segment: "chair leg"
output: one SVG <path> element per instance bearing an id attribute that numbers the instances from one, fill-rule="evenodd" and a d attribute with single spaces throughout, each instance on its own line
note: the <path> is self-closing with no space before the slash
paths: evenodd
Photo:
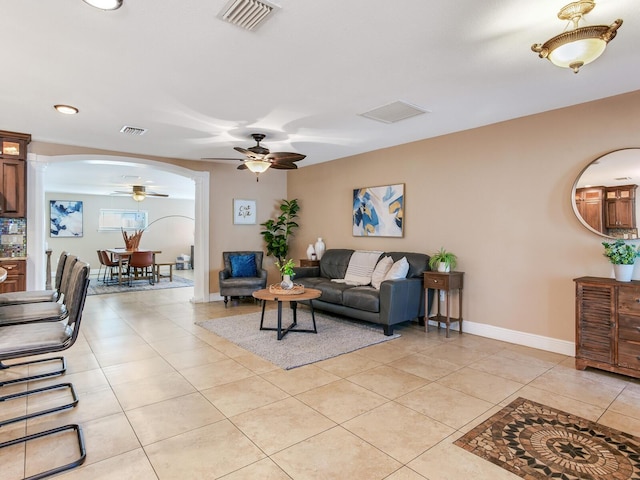
<path id="1" fill-rule="evenodd" d="M 78 424 L 69 424 L 44 431 L 0 443 L 0 449 L 27 442 L 49 436 L 55 435 L 68 430 L 74 430 L 76 433 L 79 451 L 79 458 L 71 462 L 31 476 L 24 480 L 34 480 L 41 479 L 72 469 L 81 465 L 85 462 L 86 456 L 86 449 L 81 428 Z"/>
<path id="2" fill-rule="evenodd" d="M 54 357 L 41 359 L 6 365 L 0 361 L 0 371 L 4 370 L 8 370 L 15 367 L 38 364 L 58 360 L 62 364 L 60 369 L 42 374 L 33 375 L 16 379 L 0 381 L 0 387 L 7 385 L 46 378 L 61 375 L 66 372 L 66 361 L 64 357 L 60 356 L 58 357 Z"/>
<path id="3" fill-rule="evenodd" d="M 71 383 L 66 383 L 62 384 L 58 384 L 8 395 L 0 397 L 0 403 L 18 398 L 26 397 L 37 394 L 65 388 L 69 388 L 71 392 L 73 400 L 72 402 L 46 409 L 0 421 L 0 427 L 13 423 L 56 412 L 69 409 L 75 407 L 78 403 L 79 399 L 75 390 Z"/>
<path id="4" fill-rule="evenodd" d="M 225 308 L 227 308 L 228 298 L 228 296 L 224 296 L 224 302 Z"/>

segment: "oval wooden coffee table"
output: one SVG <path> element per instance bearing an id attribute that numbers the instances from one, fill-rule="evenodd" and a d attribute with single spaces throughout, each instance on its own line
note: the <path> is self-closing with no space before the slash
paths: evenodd
<path id="1" fill-rule="evenodd" d="M 317 333 L 315 318 L 312 300 L 320 297 L 322 291 L 310 288 L 305 288 L 304 292 L 297 294 L 287 294 L 273 293 L 268 289 L 263 289 L 253 292 L 253 297 L 262 301 L 262 313 L 261 317 L 260 330 L 268 330 L 277 331 L 277 339 L 281 340 L 288 332 Z M 313 325 L 313 329 L 301 329 L 293 328 L 297 326 L 297 302 L 302 300 L 309 300 Z M 264 318 L 266 303 L 268 301 L 275 301 L 278 303 L 277 310 L 277 327 L 264 327 Z M 282 328 L 282 302 L 288 301 L 293 312 L 293 321 L 287 328 Z"/>

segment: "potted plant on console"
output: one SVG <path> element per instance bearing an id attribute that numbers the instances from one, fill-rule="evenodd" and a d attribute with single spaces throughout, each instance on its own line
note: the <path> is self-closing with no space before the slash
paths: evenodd
<path id="1" fill-rule="evenodd" d="M 457 256 L 454 254 L 445 250 L 442 246 L 440 250 L 431 256 L 429 262 L 429 266 L 432 270 L 436 270 L 440 272 L 449 272 L 452 270 L 454 270 L 457 265 Z"/>
<path id="2" fill-rule="evenodd" d="M 617 281 L 626 282 L 630 282 L 632 277 L 635 261 L 640 254 L 637 249 L 633 246 L 624 242 L 625 241 L 619 239 L 612 243 L 606 242 L 601 242 L 605 249 L 604 254 L 613 265 L 615 277 Z"/>

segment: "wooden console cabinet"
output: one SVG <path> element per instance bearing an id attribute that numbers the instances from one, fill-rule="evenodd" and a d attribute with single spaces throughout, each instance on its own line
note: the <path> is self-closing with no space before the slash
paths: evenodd
<path id="1" fill-rule="evenodd" d="M 582 277 L 576 279 L 576 354 L 575 365 L 577 369 L 584 370 L 587 366 L 634 377 L 640 379 L 640 281 L 620 282 L 613 279 L 594 277 Z"/>
<path id="2" fill-rule="evenodd" d="M 27 154 L 27 146 L 31 139 L 31 135 L 20 133 L 4 131 L 0 130 L 0 217 L 16 217 L 20 218 L 26 216 L 26 176 L 25 178 L 26 167 L 25 163 Z"/>

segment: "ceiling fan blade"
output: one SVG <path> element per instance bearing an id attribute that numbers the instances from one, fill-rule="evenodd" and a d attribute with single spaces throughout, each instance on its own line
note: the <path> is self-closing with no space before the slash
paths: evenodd
<path id="1" fill-rule="evenodd" d="M 236 168 L 239 170 L 245 170 L 249 168 L 244 163 L 240 165 Z"/>
<path id="2" fill-rule="evenodd" d="M 269 168 L 276 169 L 288 170 L 291 169 L 295 169 L 299 168 L 295 164 L 287 162 L 272 162 L 271 167 Z"/>
<path id="3" fill-rule="evenodd" d="M 150 192 L 146 192 L 145 194 L 146 196 L 163 197 L 169 197 L 169 195 L 167 194 L 154 193 Z"/>
<path id="4" fill-rule="evenodd" d="M 294 162 L 299 161 L 307 157 L 304 155 L 296 153 L 284 152 L 275 152 L 267 155 L 263 158 L 266 160 L 278 162 Z"/>
<path id="5" fill-rule="evenodd" d="M 200 159 L 203 160 L 212 160 L 231 161 L 238 161 L 243 162 L 244 160 L 245 159 L 232 158 L 212 157 L 204 157 Z"/>

